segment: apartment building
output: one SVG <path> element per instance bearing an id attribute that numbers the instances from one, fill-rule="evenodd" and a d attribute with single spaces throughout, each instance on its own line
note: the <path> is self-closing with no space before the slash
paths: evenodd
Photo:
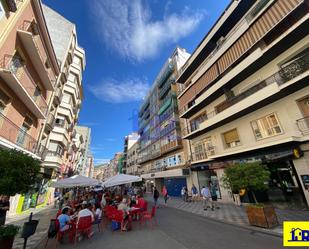
<path id="1" fill-rule="evenodd" d="M 88 155 L 90 155 L 91 132 L 91 128 L 84 126 L 76 126 L 75 128 L 77 141 L 81 139 L 82 139 L 83 143 L 78 144 L 78 148 L 76 145 L 76 152 L 78 152 L 75 157 L 75 171 L 76 173 L 84 176 L 88 176 L 89 174 L 89 170 L 88 165 L 89 167 L 89 162 Z"/>
<path id="2" fill-rule="evenodd" d="M 124 174 L 129 173 L 127 172 L 128 164 L 128 156 L 129 151 L 133 144 L 134 144 L 138 141 L 139 137 L 138 133 L 136 132 L 134 132 L 125 137 L 124 141 L 124 145 L 123 160 L 121 172 Z"/>
<path id="3" fill-rule="evenodd" d="M 166 61 L 155 80 L 151 89 L 145 99 L 139 111 L 140 154 L 139 163 L 142 169 L 142 176 L 146 181 L 149 188 L 153 183 L 160 189 L 164 184 L 167 185 L 170 195 L 180 195 L 181 188 L 186 185 L 186 179 L 189 173 L 188 170 L 182 168 L 186 165 L 186 157 L 183 149 L 177 103 L 177 90 L 176 81 L 179 71 L 182 66 L 190 56 L 184 49 L 177 47 L 172 54 Z"/>
<path id="4" fill-rule="evenodd" d="M 136 175 L 140 176 L 141 172 L 141 167 L 139 164 L 139 144 L 137 139 L 130 147 L 127 151 L 126 168 L 126 174 L 135 175 Z"/>
<path id="5" fill-rule="evenodd" d="M 43 14 L 41 3 L 39 0 L 27 0 L 23 1 L 0 1 L 0 149 L 15 149 L 20 150 L 42 161 L 46 158 L 46 141 L 41 141 L 40 136 L 42 129 L 50 114 L 48 108 L 50 102 L 57 87 L 55 83 L 60 71 L 56 56 Z M 20 213 L 28 209 L 37 205 L 42 205 L 47 202 L 46 192 L 38 192 L 39 186 L 33 192 L 22 195 L 17 195 L 11 198 L 11 204 L 10 213 Z M 47 170 L 42 167 L 42 175 L 48 174 Z"/>
<path id="6" fill-rule="evenodd" d="M 76 158 L 79 149 L 73 141 L 77 131 L 73 128 L 76 126 L 83 96 L 82 79 L 82 74 L 85 68 L 85 51 L 78 44 L 75 25 L 47 6 L 43 5 L 43 10 L 54 49 L 55 49 L 57 60 L 61 70 L 61 74 L 56 83 L 57 89 L 53 96 L 53 100 L 50 104 L 49 108 L 50 110 L 48 119 L 45 128 L 51 132 L 48 134 L 44 133 L 42 136 L 42 141 L 46 141 L 48 146 L 48 152 L 44 162 L 44 166 L 53 170 L 53 176 L 56 177 L 60 175 L 67 176 L 69 172 L 76 172 L 75 166 Z"/>
<path id="7" fill-rule="evenodd" d="M 271 172 L 270 190 L 266 193 L 259 193 L 260 200 L 268 200 L 274 203 L 284 203 L 291 207 L 302 207 L 309 204 L 308 178 L 309 170 L 309 93 L 308 75 L 309 59 L 308 1 L 298 0 L 263 0 L 257 1 L 242 0 L 232 1 L 187 61 L 177 82 L 184 85 L 178 97 L 181 118 L 185 120 L 186 125 L 183 130 L 183 138 L 189 142 L 192 153 L 191 163 L 192 179 L 196 186 L 202 186 L 211 181 L 218 183 L 218 197 L 225 201 L 233 201 L 230 191 L 223 188 L 221 178 L 225 168 L 235 163 L 259 161 L 268 167 Z"/>

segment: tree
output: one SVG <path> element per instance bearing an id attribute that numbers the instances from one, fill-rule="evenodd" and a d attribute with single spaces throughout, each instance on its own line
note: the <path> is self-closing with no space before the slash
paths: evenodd
<path id="1" fill-rule="evenodd" d="M 237 193 L 239 190 L 244 189 L 251 192 L 253 196 L 255 202 L 257 203 L 256 197 L 254 191 L 262 191 L 268 189 L 268 183 L 270 179 L 270 172 L 267 167 L 263 165 L 259 162 L 255 162 L 253 163 L 234 164 L 233 166 L 228 167 L 224 170 L 224 174 L 223 179 L 224 186 L 231 189 L 233 193 Z"/>
<path id="2" fill-rule="evenodd" d="M 20 151 L 14 150 L 8 150 L 0 149 L 0 194 L 12 196 L 18 193 L 20 194 L 24 194 L 30 191 L 38 180 L 38 176 L 40 172 L 41 165 L 40 161 Z"/>

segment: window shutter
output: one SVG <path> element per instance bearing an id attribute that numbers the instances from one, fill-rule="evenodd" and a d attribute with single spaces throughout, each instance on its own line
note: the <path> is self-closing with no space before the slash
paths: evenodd
<path id="1" fill-rule="evenodd" d="M 225 133 L 224 132 L 224 137 L 225 141 L 227 144 L 237 141 L 239 141 L 239 137 L 236 129 L 232 129 L 234 130 L 229 131 Z"/>

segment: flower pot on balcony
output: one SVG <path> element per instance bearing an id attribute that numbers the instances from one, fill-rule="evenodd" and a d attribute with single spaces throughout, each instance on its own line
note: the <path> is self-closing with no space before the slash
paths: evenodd
<path id="1" fill-rule="evenodd" d="M 246 210 L 249 222 L 250 225 L 255 226 L 266 228 L 270 228 L 274 227 L 278 225 L 278 220 L 275 211 L 274 207 L 269 207 L 253 205 L 251 205 L 246 207 Z"/>

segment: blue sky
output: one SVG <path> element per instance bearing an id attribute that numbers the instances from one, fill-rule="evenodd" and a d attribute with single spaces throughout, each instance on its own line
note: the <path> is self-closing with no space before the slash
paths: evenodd
<path id="1" fill-rule="evenodd" d="M 79 44 L 86 50 L 86 69 L 83 75 L 84 98 L 78 124 L 92 127 L 92 138 L 91 149 L 94 155 L 96 165 L 112 158 L 115 152 L 123 150 L 124 137 L 136 129 L 135 113 L 137 112 L 143 98 L 159 71 L 161 67 L 177 45 L 186 49 L 190 54 L 196 47 L 229 3 L 229 0 L 196 0 L 192 1 L 182 0 L 78 0 L 72 1 L 54 0 L 43 0 L 43 2 L 61 14 L 76 25 Z"/>

